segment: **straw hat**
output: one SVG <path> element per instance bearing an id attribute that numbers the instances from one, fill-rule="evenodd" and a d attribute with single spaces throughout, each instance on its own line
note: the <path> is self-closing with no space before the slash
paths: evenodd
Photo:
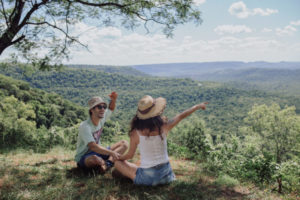
<path id="1" fill-rule="evenodd" d="M 92 97 L 91 100 L 90 98 L 88 102 L 89 110 L 93 108 L 97 105 L 102 103 L 106 104 L 101 97 L 95 96 L 96 97 Z"/>
<path id="2" fill-rule="evenodd" d="M 145 96 L 139 100 L 138 105 L 137 116 L 138 118 L 143 120 L 157 116 L 161 115 L 163 111 L 166 106 L 166 99 L 161 97 L 154 99 L 151 96 L 147 95 Z"/>

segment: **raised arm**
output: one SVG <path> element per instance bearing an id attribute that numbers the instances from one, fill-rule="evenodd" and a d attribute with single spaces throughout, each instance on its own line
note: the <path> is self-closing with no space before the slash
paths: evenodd
<path id="1" fill-rule="evenodd" d="M 173 127 L 177 125 L 180 121 L 190 115 L 194 112 L 199 109 L 205 110 L 206 108 L 206 104 L 207 106 L 208 102 L 205 102 L 195 105 L 181 113 L 175 116 L 173 119 L 169 120 L 165 127 L 166 132 L 170 131 Z"/>
<path id="2" fill-rule="evenodd" d="M 107 96 L 109 96 L 111 100 L 109 105 L 109 109 L 112 111 L 114 111 L 114 110 L 116 106 L 116 102 L 118 95 L 116 92 L 113 92 L 109 95 Z"/>

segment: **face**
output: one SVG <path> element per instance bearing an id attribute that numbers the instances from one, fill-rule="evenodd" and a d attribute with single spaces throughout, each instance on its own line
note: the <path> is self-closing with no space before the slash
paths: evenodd
<path id="1" fill-rule="evenodd" d="M 105 109 L 106 111 L 107 105 L 104 103 L 102 103 L 95 106 L 95 107 L 91 109 L 92 115 L 93 116 L 94 116 L 101 119 L 104 117 Z"/>

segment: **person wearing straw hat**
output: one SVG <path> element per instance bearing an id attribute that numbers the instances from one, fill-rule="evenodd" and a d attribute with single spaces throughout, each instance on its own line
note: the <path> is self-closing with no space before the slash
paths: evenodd
<path id="1" fill-rule="evenodd" d="M 111 114 L 114 110 L 116 106 L 116 102 L 118 94 L 116 92 L 112 92 L 109 96 L 110 98 L 110 102 L 107 110 L 107 105 L 102 98 L 97 96 L 92 98 L 88 100 L 89 112 L 89 117 L 86 121 L 82 122 L 79 128 L 79 132 L 77 142 L 77 148 L 76 152 L 75 159 L 79 168 L 86 170 L 93 169 L 99 170 L 100 173 L 104 173 L 108 169 L 114 165 L 114 161 L 119 158 L 120 154 L 124 153 L 128 147 L 128 142 L 124 140 L 118 142 L 114 144 L 107 148 L 102 147 L 100 144 L 100 139 L 105 121 L 109 118 Z"/>
<path id="2" fill-rule="evenodd" d="M 197 104 L 174 117 L 172 120 L 166 121 L 166 118 L 161 116 L 166 106 L 166 99 L 161 97 L 155 99 L 148 95 L 147 95 L 139 100 L 137 112 L 131 121 L 131 125 L 129 133 L 130 137 L 130 143 L 128 152 L 120 156 L 120 158 L 115 163 L 116 174 L 120 173 L 124 176 L 130 178 L 136 185 L 146 185 L 151 186 L 170 183 L 175 180 L 175 176 L 170 165 L 167 150 L 167 138 L 168 132 L 180 122 L 180 121 L 199 109 L 205 110 L 208 102 Z M 127 161 L 129 159 L 133 158 L 134 155 L 138 146 L 140 152 L 141 164 L 139 167 L 134 164 Z"/>

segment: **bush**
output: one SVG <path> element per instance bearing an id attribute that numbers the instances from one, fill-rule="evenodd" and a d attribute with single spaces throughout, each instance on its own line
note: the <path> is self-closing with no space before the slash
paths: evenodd
<path id="1" fill-rule="evenodd" d="M 189 153 L 189 151 L 187 147 L 181 146 L 175 143 L 170 140 L 168 140 L 168 154 L 174 156 L 178 158 L 186 158 L 190 156 Z"/>
<path id="2" fill-rule="evenodd" d="M 270 155 L 266 153 L 263 155 L 258 155 L 253 158 L 249 159 L 245 158 L 245 160 L 241 162 L 240 173 L 241 178 L 252 181 L 255 183 L 259 182 L 261 184 L 266 182 L 269 183 L 271 182 L 273 178 L 272 177 L 275 173 L 276 168 L 276 164 L 274 160 L 273 156 Z"/>
<path id="3" fill-rule="evenodd" d="M 233 187 L 237 185 L 239 185 L 239 181 L 236 179 L 226 174 L 224 174 L 220 175 L 215 181 L 215 184 L 219 186 Z"/>
<path id="4" fill-rule="evenodd" d="M 300 166 L 299 162 L 293 161 L 289 161 L 282 163 L 279 165 L 278 166 L 275 175 L 274 173 L 274 178 L 280 178 L 282 182 L 283 189 L 288 191 L 291 192 L 295 192 L 299 194 L 300 192 Z"/>

